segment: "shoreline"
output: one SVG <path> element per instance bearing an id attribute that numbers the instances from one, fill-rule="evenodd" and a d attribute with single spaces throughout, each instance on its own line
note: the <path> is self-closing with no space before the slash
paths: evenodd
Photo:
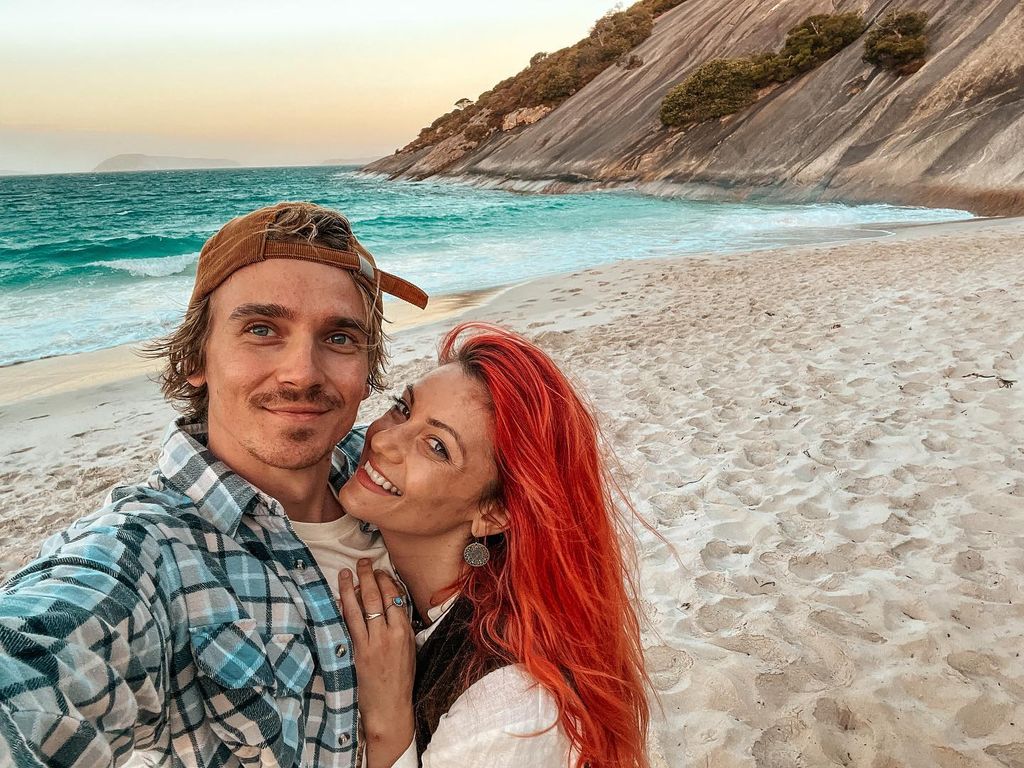
<path id="1" fill-rule="evenodd" d="M 850 205 L 882 204 L 896 206 L 961 209 L 983 218 L 1012 218 L 1024 216 L 1024 189 L 991 189 L 919 184 L 908 187 L 875 184 L 863 190 L 855 184 L 835 189 L 789 181 L 779 184 L 766 184 L 749 181 L 724 184 L 716 181 L 659 179 L 639 177 L 629 179 L 613 178 L 592 178 L 574 174 L 520 176 L 479 170 L 450 173 L 443 171 L 426 175 L 358 169 L 361 174 L 393 181 L 424 181 L 459 184 L 476 188 L 499 190 L 524 194 L 556 195 L 608 191 L 632 192 L 659 198 L 722 202 L 746 202 L 772 204 L 836 203 Z M 377 160 L 389 160 L 392 155 Z"/>
<path id="2" fill-rule="evenodd" d="M 16 362 L 0 366 L 0 409 L 36 398 L 69 393 L 80 389 L 106 385 L 144 375 L 151 376 L 159 373 L 160 363 L 140 357 L 136 350 L 150 340 L 143 340 L 101 349 Z M 716 252 L 698 252 L 645 259 L 610 262 L 604 266 L 688 258 L 703 259 L 840 245 L 897 236 L 904 231 L 955 231 L 962 226 L 979 226 L 1003 220 L 1013 221 L 1015 217 L 976 217 L 967 219 L 938 222 L 892 222 L 866 223 L 848 226 L 815 228 L 811 231 L 847 233 L 836 239 L 819 240 L 811 238 L 789 245 Z M 515 284 L 444 294 L 433 297 L 424 312 L 395 301 L 387 307 L 390 335 L 455 316 L 475 307 L 485 305 Z M 552 277 L 572 275 L 568 272 L 530 278 L 521 284 L 526 284 Z"/>

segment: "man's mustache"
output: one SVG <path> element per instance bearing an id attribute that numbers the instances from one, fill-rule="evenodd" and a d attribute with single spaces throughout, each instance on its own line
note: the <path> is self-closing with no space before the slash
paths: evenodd
<path id="1" fill-rule="evenodd" d="M 256 393 L 249 398 L 249 403 L 257 407 L 272 408 L 282 405 L 297 405 L 326 410 L 338 408 L 343 404 L 341 399 L 328 393 L 319 384 L 307 389 L 281 389 L 271 392 Z"/>

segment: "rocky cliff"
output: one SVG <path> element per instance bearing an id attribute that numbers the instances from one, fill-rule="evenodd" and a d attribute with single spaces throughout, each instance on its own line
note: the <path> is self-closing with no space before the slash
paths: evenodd
<path id="1" fill-rule="evenodd" d="M 651 192 L 699 197 L 762 197 L 775 200 L 871 200 L 968 208 L 983 213 L 1024 214 L 1024 2 L 1020 0 L 870 0 L 688 0 L 656 19 L 651 36 L 632 51 L 643 63 L 635 68 L 612 66 L 537 122 L 514 124 L 477 145 L 458 135 L 431 147 L 400 151 L 366 166 L 366 171 L 418 178 L 443 174 L 511 188 L 556 192 L 582 186 L 630 185 Z M 731 116 L 681 130 L 662 127 L 658 114 L 663 94 L 706 60 L 777 49 L 792 26 L 811 14 L 857 11 L 869 22 L 894 9 L 927 11 L 930 49 L 925 65 L 913 75 L 899 77 L 861 61 L 862 41 L 858 41 L 818 68 L 762 94 L 755 104 Z"/>

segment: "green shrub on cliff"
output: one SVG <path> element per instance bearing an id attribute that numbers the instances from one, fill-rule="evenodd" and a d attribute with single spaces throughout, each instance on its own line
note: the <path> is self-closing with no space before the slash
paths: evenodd
<path id="1" fill-rule="evenodd" d="M 791 79 L 794 75 L 793 71 L 777 53 L 765 52 L 741 59 L 749 63 L 754 87 L 759 89 L 774 83 L 780 83 Z"/>
<path id="2" fill-rule="evenodd" d="M 923 65 L 928 45 L 924 31 L 929 18 L 925 12 L 901 12 L 891 11 L 870 31 L 865 42 L 863 58 L 865 62 L 894 71 L 898 74 L 911 74 Z"/>
<path id="3" fill-rule="evenodd" d="M 537 77 L 533 85 L 533 92 L 537 100 L 542 103 L 547 102 L 557 102 L 566 98 L 578 89 L 578 77 L 575 67 L 570 66 L 566 63 L 562 63 L 555 66 L 546 67 Z"/>
<path id="4" fill-rule="evenodd" d="M 779 74 L 790 72 L 792 77 L 813 69 L 835 55 L 863 34 L 865 27 L 862 17 L 856 13 L 824 14 L 810 16 L 788 31 L 783 47 L 778 54 L 781 70 Z"/>
<path id="5" fill-rule="evenodd" d="M 857 39 L 864 32 L 864 22 L 858 13 L 810 16 L 789 30 L 781 50 L 735 59 L 714 59 L 700 66 L 683 82 L 669 91 L 663 100 L 660 115 L 664 126 L 679 126 L 725 116 L 744 108 L 756 100 L 757 90 L 772 84 L 785 82 L 820 65 Z"/>
<path id="6" fill-rule="evenodd" d="M 753 103 L 755 96 L 755 86 L 751 62 L 745 59 L 714 59 L 698 67 L 685 81 L 668 92 L 661 105 L 660 118 L 666 126 L 679 126 L 725 116 Z"/>

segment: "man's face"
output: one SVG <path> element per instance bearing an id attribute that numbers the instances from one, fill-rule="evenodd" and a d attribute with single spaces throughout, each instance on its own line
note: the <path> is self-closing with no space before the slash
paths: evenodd
<path id="1" fill-rule="evenodd" d="M 366 319 L 362 298 L 350 273 L 339 268 L 295 259 L 272 259 L 237 270 L 211 294 L 211 326 L 205 350 L 205 371 L 189 379 L 193 386 L 208 385 L 209 448 L 229 466 L 253 482 L 269 467 L 297 471 L 327 460 L 335 444 L 352 428 L 359 403 L 369 394 Z"/>

